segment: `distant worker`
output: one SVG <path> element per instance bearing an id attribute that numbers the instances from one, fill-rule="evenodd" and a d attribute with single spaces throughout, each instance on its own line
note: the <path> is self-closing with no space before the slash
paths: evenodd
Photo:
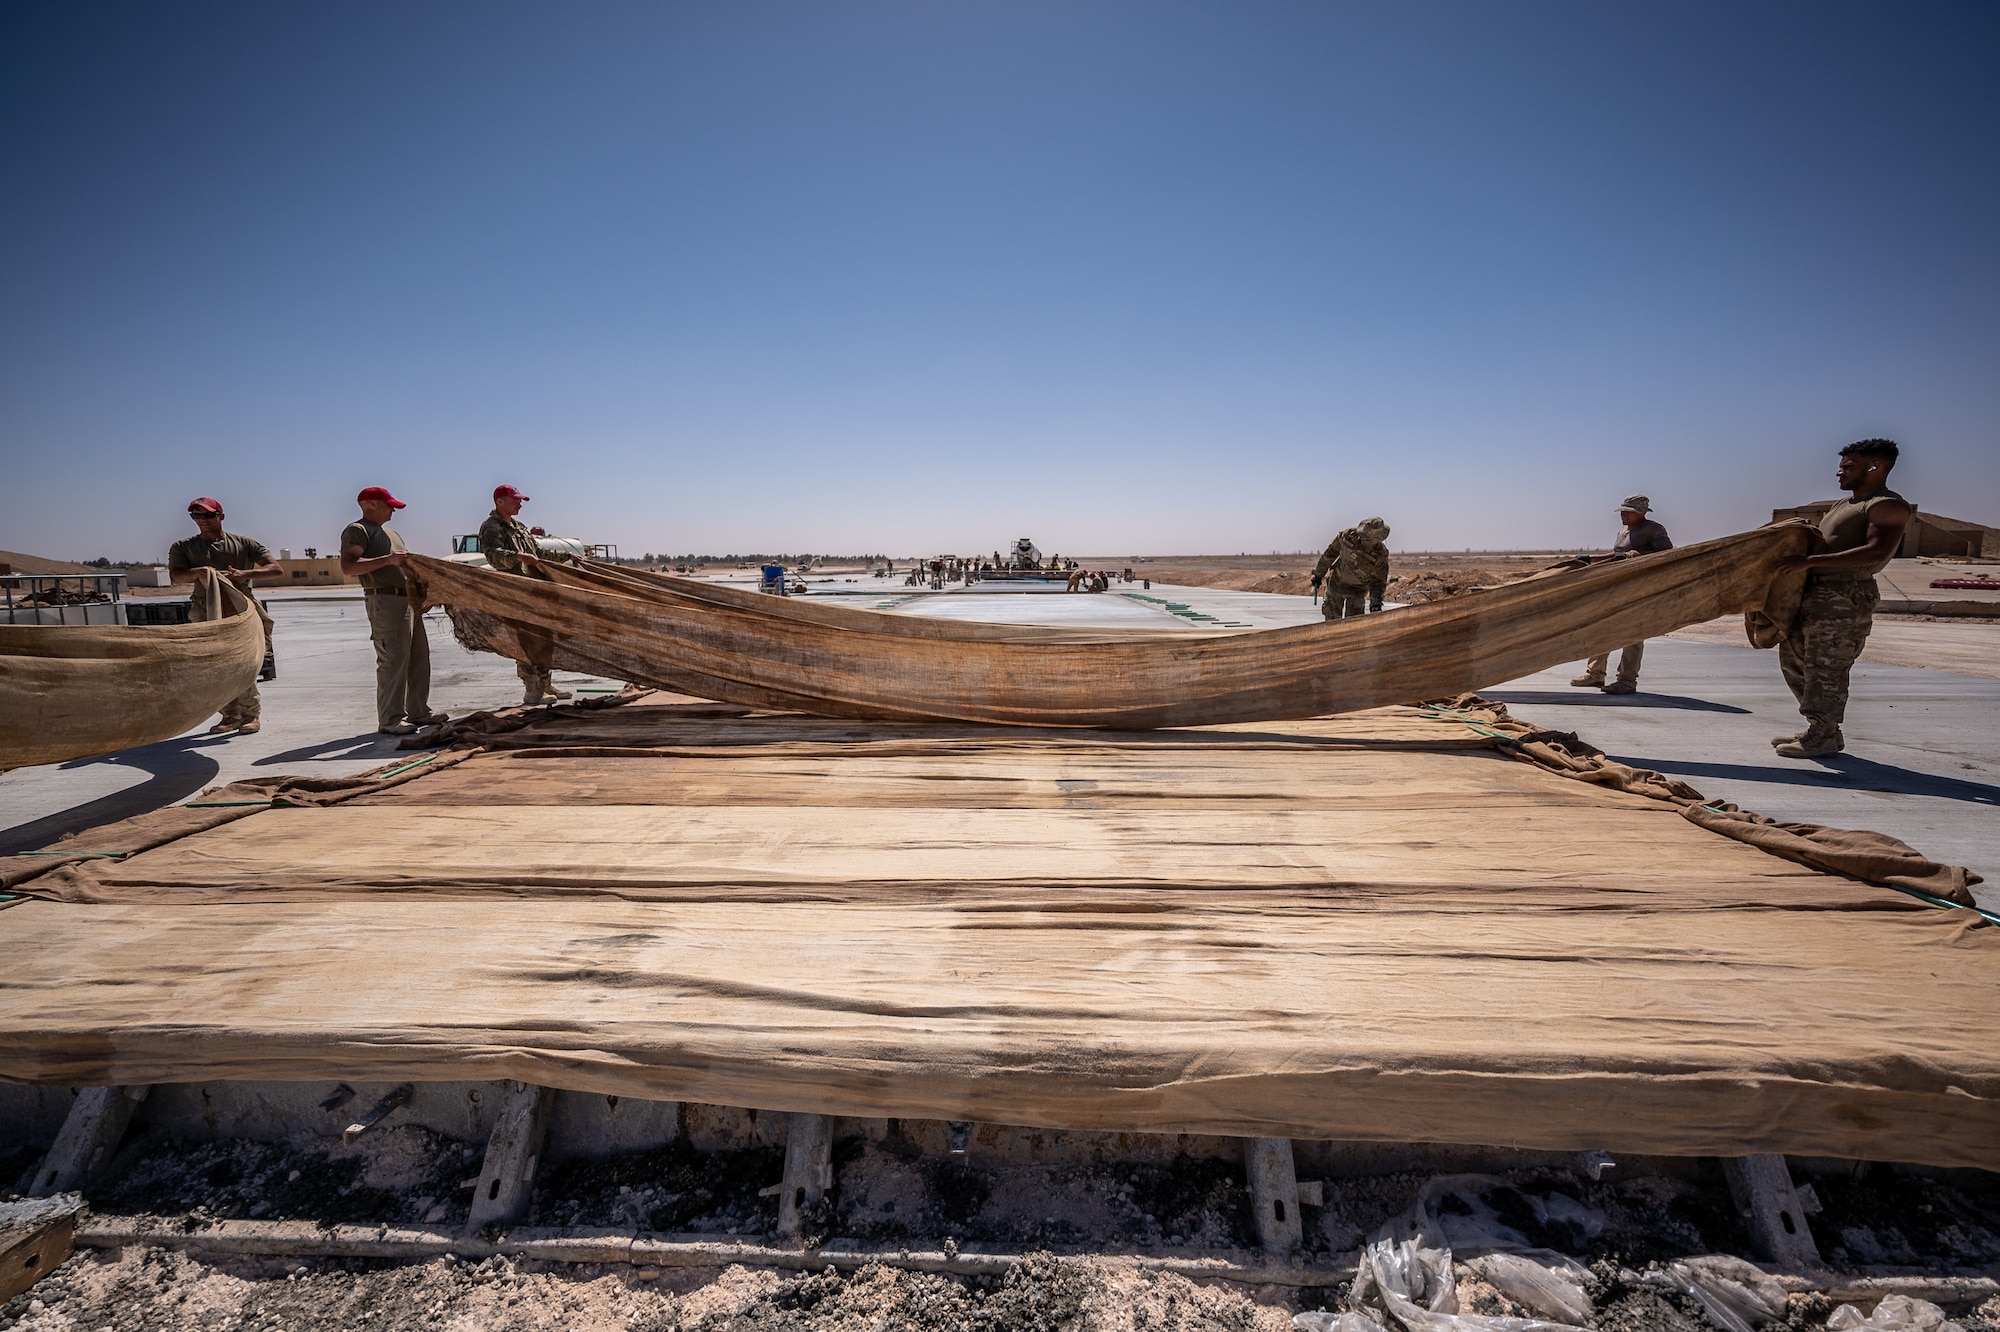
<path id="1" fill-rule="evenodd" d="M 1648 517 L 1651 507 L 1647 495 L 1630 495 L 1620 503 L 1620 520 L 1623 525 L 1608 556 L 1592 557 L 1592 563 L 1672 550 L 1673 544 L 1664 526 Z M 1573 687 L 1596 687 L 1608 694 L 1635 694 L 1644 652 L 1644 641 L 1626 646 L 1621 650 L 1616 678 L 1607 684 L 1608 652 L 1594 656 L 1586 664 L 1584 673 L 1570 682 Z"/>
<path id="2" fill-rule="evenodd" d="M 1068 575 L 1066 591 L 1074 594 L 1079 591 L 1083 582 L 1085 575 L 1082 570 L 1074 570 Z"/>
<path id="3" fill-rule="evenodd" d="M 249 595 L 255 581 L 283 576 L 283 570 L 260 541 L 223 531 L 224 510 L 219 500 L 204 496 L 190 502 L 187 513 L 197 526 L 197 534 L 172 543 L 168 556 L 169 576 L 173 582 L 192 581 L 194 568 L 210 568 Z M 260 730 L 261 699 L 255 678 L 242 693 L 222 706 L 218 723 L 210 728 L 211 733 L 253 734 Z M 206 583 L 196 582 L 190 604 L 196 619 L 208 619 L 211 613 Z M 273 626 L 270 615 L 252 594 L 249 598 L 262 623 L 268 652 Z"/>
<path id="4" fill-rule="evenodd" d="M 1772 740 L 1779 757 L 1811 758 L 1839 752 L 1845 747 L 1841 727 L 1849 694 L 1851 668 L 1866 643 L 1880 594 L 1874 576 L 1896 556 L 1912 513 L 1912 506 L 1885 483 L 1900 454 L 1898 444 L 1888 439 L 1865 439 L 1841 449 L 1836 481 L 1851 496 L 1833 505 L 1818 523 L 1824 546 L 1818 554 L 1783 558 L 1779 569 L 1808 571 L 1797 618 L 1779 648 L 1781 671 L 1808 725 L 1806 731 Z"/>
<path id="5" fill-rule="evenodd" d="M 531 499 L 511 484 L 502 484 L 493 491 L 494 508 L 479 528 L 480 551 L 494 569 L 506 573 L 535 577 L 543 563 L 575 563 L 567 552 L 545 552 L 535 543 L 535 532 L 517 519 L 523 504 Z M 554 643 L 546 636 L 521 628 L 516 634 L 531 660 L 517 663 L 517 674 L 523 685 L 525 706 L 536 706 L 571 697 L 571 692 L 554 687 L 551 671 Z"/>
<path id="6" fill-rule="evenodd" d="M 1324 587 L 1323 617 L 1329 620 L 1361 615 L 1382 610 L 1389 568 L 1389 555 L 1385 543 L 1391 529 L 1382 518 L 1372 517 L 1340 533 L 1324 552 L 1313 570 L 1312 585 L 1316 594 Z"/>
<path id="7" fill-rule="evenodd" d="M 406 506 L 383 487 L 370 486 L 356 496 L 362 516 L 343 530 L 340 537 L 340 567 L 343 574 L 360 578 L 376 661 L 376 699 L 379 733 L 406 736 L 425 726 L 442 723 L 449 718 L 429 710 L 430 662 L 428 638 L 421 611 L 411 604 L 405 571 L 408 555 L 400 534 L 387 527 L 395 511 Z"/>

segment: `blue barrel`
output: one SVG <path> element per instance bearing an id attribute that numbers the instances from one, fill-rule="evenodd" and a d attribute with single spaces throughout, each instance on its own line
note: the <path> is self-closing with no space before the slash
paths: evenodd
<path id="1" fill-rule="evenodd" d="M 764 564 L 761 568 L 760 591 L 780 595 L 786 595 L 784 566 L 780 564 Z"/>

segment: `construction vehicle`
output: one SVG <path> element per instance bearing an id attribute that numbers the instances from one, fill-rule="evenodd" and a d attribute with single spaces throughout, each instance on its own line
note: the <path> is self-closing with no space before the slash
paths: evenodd
<path id="1" fill-rule="evenodd" d="M 577 538 L 548 536 L 537 529 L 532 529 L 537 548 L 546 553 L 571 556 L 575 558 L 609 561 L 617 561 L 617 545 L 609 543 L 586 543 Z M 481 550 L 478 534 L 453 536 L 451 562 L 474 567 L 492 567 Z"/>

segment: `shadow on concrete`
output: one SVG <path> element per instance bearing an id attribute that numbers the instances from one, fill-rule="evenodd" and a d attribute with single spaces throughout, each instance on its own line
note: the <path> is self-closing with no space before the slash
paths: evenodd
<path id="1" fill-rule="evenodd" d="M 371 758 L 392 758 L 396 756 L 400 737 L 381 735 L 378 731 L 371 730 L 357 735 L 324 741 L 291 749 L 254 760 L 251 766 L 268 766 L 307 761 L 347 761 Z"/>
<path id="2" fill-rule="evenodd" d="M 2000 786 L 1924 773 L 1843 753 L 1805 762 L 1778 760 L 1771 766 L 1702 762 L 1617 756 L 1616 761 L 1684 778 L 1707 777 L 1929 797 L 2000 807 Z"/>
<path id="3" fill-rule="evenodd" d="M 65 763 L 59 766 L 64 771 L 100 765 L 128 768 L 148 773 L 148 781 L 0 832 L 0 855 L 43 848 L 65 835 L 158 809 L 198 792 L 213 783 L 220 770 L 216 761 L 200 751 L 204 748 L 229 742 L 227 736 L 199 735 Z"/>
<path id="4" fill-rule="evenodd" d="M 1610 695 L 1591 690 L 1573 687 L 1564 691 L 1479 691 L 1482 697 L 1507 704 L 1624 707 L 1645 707 L 1749 715 L 1750 709 L 1696 698 L 1641 692 L 1624 695 Z"/>

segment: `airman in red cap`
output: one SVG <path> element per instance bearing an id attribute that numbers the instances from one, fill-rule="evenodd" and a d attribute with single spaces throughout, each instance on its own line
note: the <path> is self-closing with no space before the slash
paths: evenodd
<path id="1" fill-rule="evenodd" d="M 340 566 L 344 574 L 360 578 L 376 657 L 376 697 L 379 731 L 384 734 L 403 735 L 449 719 L 444 714 L 431 712 L 427 701 L 430 682 L 429 642 L 421 610 L 411 604 L 405 571 L 408 555 L 400 535 L 388 527 L 395 510 L 407 507 L 381 486 L 362 489 L 357 496 L 362 518 L 344 528 L 340 538 Z"/>
<path id="2" fill-rule="evenodd" d="M 187 514 L 197 527 L 197 533 L 173 543 L 168 554 L 169 577 L 176 583 L 193 581 L 193 569 L 210 568 L 247 593 L 257 580 L 283 576 L 283 570 L 263 544 L 251 538 L 223 531 L 223 505 L 213 497 L 203 496 L 190 501 Z M 236 732 L 249 735 L 260 730 L 261 700 L 255 679 L 242 693 L 224 705 L 211 733 Z M 190 604 L 196 618 L 207 619 L 207 583 L 195 582 Z M 271 642 L 272 621 L 253 595 L 251 601 L 262 621 L 267 645 Z"/>
<path id="3" fill-rule="evenodd" d="M 494 509 L 482 523 L 479 533 L 480 550 L 491 567 L 502 572 L 533 576 L 545 562 L 573 562 L 566 552 L 541 550 L 532 531 L 517 519 L 522 505 L 531 498 L 511 484 L 501 484 L 493 492 Z M 533 706 L 571 697 L 570 692 L 555 687 L 551 673 L 553 642 L 520 629 L 519 638 L 530 660 L 517 663 L 517 672 L 524 688 L 524 705 Z"/>

